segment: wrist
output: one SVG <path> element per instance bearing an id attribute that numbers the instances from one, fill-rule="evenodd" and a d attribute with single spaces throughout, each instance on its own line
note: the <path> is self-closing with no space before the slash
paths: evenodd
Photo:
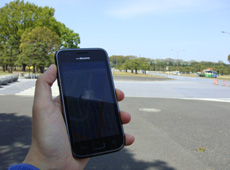
<path id="1" fill-rule="evenodd" d="M 71 157 L 68 159 L 62 159 L 55 157 L 48 157 L 44 156 L 39 152 L 33 151 L 35 150 L 30 149 L 30 150 L 25 159 L 23 162 L 25 164 L 29 164 L 34 166 L 41 170 L 61 170 L 66 169 L 64 170 L 69 170 L 76 169 L 71 167 L 70 168 L 67 166 L 65 165 L 71 165 L 71 161 L 73 161 L 72 157 Z M 83 167 L 82 169 L 84 169 Z"/>
<path id="2" fill-rule="evenodd" d="M 54 163 L 53 165 L 50 161 L 49 163 L 46 157 L 46 159 L 44 158 L 43 157 L 40 153 L 35 152 L 31 150 L 30 150 L 25 159 L 23 162 L 23 164 L 29 164 L 35 167 L 36 167 L 41 170 L 47 170 L 51 169 L 54 170 L 58 169 Z"/>

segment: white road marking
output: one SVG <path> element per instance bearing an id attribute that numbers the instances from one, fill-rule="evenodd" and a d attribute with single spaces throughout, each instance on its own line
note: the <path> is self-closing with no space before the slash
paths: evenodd
<path id="1" fill-rule="evenodd" d="M 198 100 L 209 101 L 222 102 L 230 102 L 230 98 L 182 98 L 180 99 L 191 100 Z"/>
<path id="2" fill-rule="evenodd" d="M 141 108 L 138 110 L 146 112 L 160 112 L 161 110 L 160 109 L 152 108 Z"/>
<path id="3" fill-rule="evenodd" d="M 26 89 L 20 92 L 15 94 L 15 95 L 20 96 L 34 96 L 35 86 L 34 87 Z M 58 86 L 56 81 L 55 81 L 52 87 L 52 96 L 55 97 L 59 95 L 59 91 Z"/>

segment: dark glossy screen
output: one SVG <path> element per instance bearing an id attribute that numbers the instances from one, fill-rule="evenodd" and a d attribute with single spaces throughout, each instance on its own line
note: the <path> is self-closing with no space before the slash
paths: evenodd
<path id="1" fill-rule="evenodd" d="M 97 139 L 117 135 L 119 134 L 118 120 L 116 115 L 118 111 L 117 108 L 111 81 L 109 79 L 109 75 L 106 61 L 77 61 L 72 62 L 63 62 L 60 64 L 61 81 L 62 83 L 64 100 L 66 113 L 69 120 L 69 129 L 72 140 L 72 142 L 76 142 Z"/>

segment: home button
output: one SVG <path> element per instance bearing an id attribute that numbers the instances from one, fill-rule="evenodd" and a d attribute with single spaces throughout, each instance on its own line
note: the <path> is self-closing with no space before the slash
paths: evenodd
<path id="1" fill-rule="evenodd" d="M 93 149 L 96 150 L 101 150 L 105 148 L 106 147 L 105 142 L 94 142 L 93 145 Z"/>

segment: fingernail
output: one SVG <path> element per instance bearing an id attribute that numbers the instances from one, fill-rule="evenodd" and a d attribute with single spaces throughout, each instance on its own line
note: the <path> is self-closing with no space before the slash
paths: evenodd
<path id="1" fill-rule="evenodd" d="M 54 64 L 51 64 L 46 71 L 47 71 L 52 67 L 53 67 Z"/>

